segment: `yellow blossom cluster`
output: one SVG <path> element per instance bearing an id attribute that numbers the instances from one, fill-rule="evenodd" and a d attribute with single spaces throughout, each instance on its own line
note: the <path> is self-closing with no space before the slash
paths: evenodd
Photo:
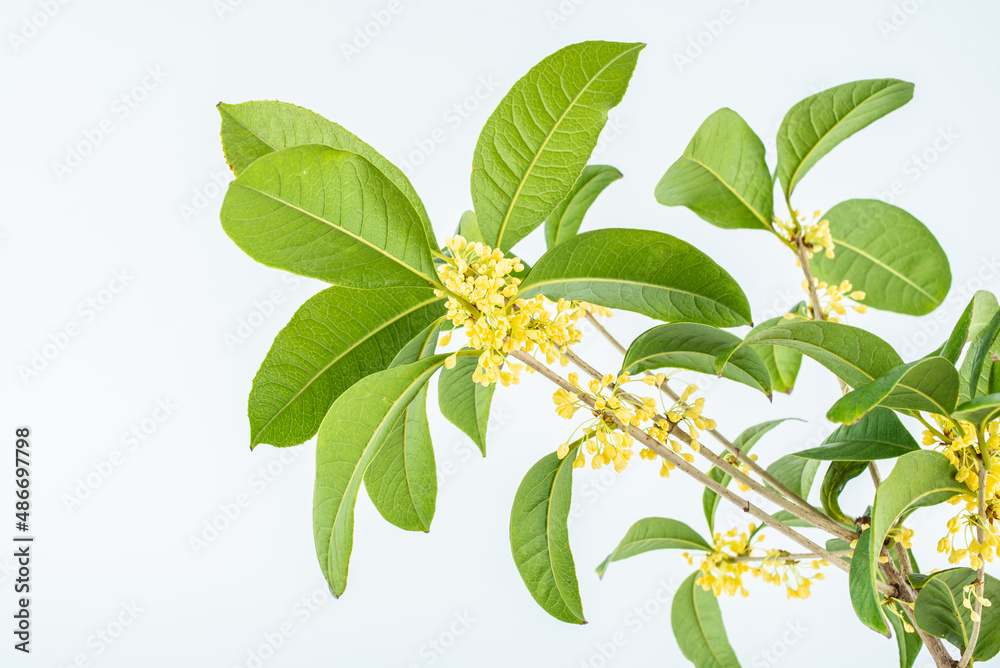
<path id="1" fill-rule="evenodd" d="M 851 304 L 844 304 L 845 297 L 857 302 L 861 301 L 866 297 L 866 293 L 862 291 L 854 291 L 851 283 L 847 280 L 842 281 L 839 285 L 831 285 L 813 277 L 813 285 L 819 296 L 821 309 L 821 319 L 837 322 L 841 322 L 841 318 L 846 315 L 848 307 L 860 314 L 867 313 L 867 306 L 859 303 Z M 807 310 L 808 315 L 807 319 L 817 319 L 810 304 Z M 810 293 L 808 281 L 802 280 L 802 288 L 805 292 Z M 783 316 L 787 319 L 801 318 L 793 313 L 787 313 Z"/>
<path id="2" fill-rule="evenodd" d="M 610 310 L 583 302 L 559 300 L 555 305 L 540 295 L 530 299 L 520 299 L 516 297 L 521 280 L 512 275 L 525 269 L 518 257 L 507 258 L 500 249 L 494 249 L 479 242 L 471 243 L 459 235 L 445 240 L 449 254 L 436 269 L 445 290 L 435 290 L 437 296 L 447 296 L 448 317 L 456 328 L 463 328 L 467 337 L 466 348 L 481 351 L 473 380 L 486 386 L 499 380 L 505 386 L 518 383 L 524 365 L 505 361 L 507 354 L 517 351 L 533 352 L 537 348 L 544 354 L 548 363 L 567 363 L 564 353 L 568 347 L 580 341 L 581 333 L 576 326 L 577 321 L 588 313 L 611 315 Z M 458 357 L 454 354 L 446 360 L 446 367 L 452 368 Z M 445 346 L 450 340 L 449 332 L 440 342 Z"/>
<path id="3" fill-rule="evenodd" d="M 715 422 L 700 415 L 705 401 L 700 398 L 694 405 L 686 402 L 697 388 L 692 385 L 685 392 L 681 401 L 675 403 L 665 418 L 656 413 L 657 401 L 649 397 L 639 397 L 625 390 L 625 384 L 640 382 L 650 386 L 661 384 L 667 380 L 664 374 L 650 375 L 638 380 L 632 379 L 629 373 L 623 372 L 616 377 L 609 373 L 600 379 L 591 380 L 584 389 L 576 373 L 569 374 L 568 380 L 577 391 L 572 392 L 560 387 L 553 396 L 557 414 L 570 420 L 581 407 L 587 410 L 594 416 L 581 426 L 585 439 L 574 465 L 578 467 L 584 466 L 589 453 L 592 468 L 597 469 L 610 464 L 619 472 L 625 469 L 633 453 L 634 439 L 617 425 L 633 426 L 643 429 L 661 443 L 669 443 L 671 448 L 687 460 L 693 462 L 692 453 L 681 452 L 682 443 L 668 436 L 675 424 L 683 422 L 692 430 L 693 440 L 698 436 L 697 428 L 715 428 Z M 659 456 L 652 450 L 643 447 L 639 457 L 655 461 Z M 666 478 L 674 466 L 663 460 L 660 472 Z M 561 459 L 569 452 L 569 439 L 557 451 Z M 696 440 L 691 441 L 696 452 L 700 446 Z M 589 402 L 582 401 L 581 396 L 589 397 Z"/>
<path id="4" fill-rule="evenodd" d="M 981 543 L 977 536 L 981 522 L 978 511 L 979 472 L 982 461 L 978 455 L 979 438 L 976 426 L 964 421 L 959 421 L 960 431 L 950 419 L 934 415 L 937 428 L 932 425 L 923 434 L 923 444 L 934 446 L 943 453 L 957 470 L 956 479 L 967 486 L 968 492 L 954 497 L 949 502 L 962 507 L 960 511 L 947 522 L 948 534 L 940 540 L 937 546 L 938 551 L 948 554 L 949 563 L 958 564 L 967 559 L 973 568 L 980 568 L 984 562 L 993 562 L 1000 545 L 1000 421 L 989 422 L 983 440 L 990 456 L 991 466 L 986 472 L 986 524 L 984 528 L 985 539 Z"/>
<path id="5" fill-rule="evenodd" d="M 807 599 L 810 595 L 812 582 L 825 579 L 820 569 L 830 564 L 824 559 L 814 559 L 804 566 L 803 562 L 785 558 L 788 553 L 772 549 L 767 552 L 763 561 L 752 570 L 753 575 L 760 578 L 765 582 L 785 587 L 787 598 L 792 599 Z M 808 578 L 803 573 L 803 567 L 811 568 L 813 571 Z"/>
<path id="6" fill-rule="evenodd" d="M 764 540 L 763 534 L 755 537 L 756 525 L 750 524 L 747 531 L 739 532 L 734 528 L 724 533 L 715 533 L 713 537 L 713 551 L 705 557 L 699 566 L 701 575 L 696 582 L 707 591 L 711 591 L 717 596 L 724 594 L 730 596 L 749 596 L 742 577 L 748 573 L 768 583 L 785 587 L 788 598 L 804 599 L 809 597 L 812 581 L 825 579 L 820 569 L 829 565 L 825 559 L 813 559 L 809 563 L 789 558 L 789 553 L 775 549 L 769 550 L 761 557 L 755 557 L 753 544 Z M 683 553 L 688 562 L 693 565 L 694 559 L 690 553 Z M 807 567 L 814 571 L 808 577 L 802 572 Z"/>
<path id="7" fill-rule="evenodd" d="M 791 220 L 787 221 L 775 217 L 773 223 L 774 230 L 788 245 L 794 248 L 796 239 L 801 238 L 805 245 L 806 251 L 810 258 L 817 249 L 824 249 L 826 256 L 832 260 L 835 256 L 835 244 L 832 237 L 827 219 L 820 220 L 821 212 L 818 210 L 813 213 L 812 222 L 807 223 L 799 210 L 793 210 Z"/>

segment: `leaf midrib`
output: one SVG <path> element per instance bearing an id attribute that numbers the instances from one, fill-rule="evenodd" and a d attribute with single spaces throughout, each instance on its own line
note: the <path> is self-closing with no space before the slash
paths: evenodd
<path id="1" fill-rule="evenodd" d="M 771 230 L 771 221 L 768 221 L 735 190 L 732 186 L 710 167 L 706 164 L 689 155 L 682 155 L 682 159 L 688 160 L 700 166 L 712 175 L 730 191 L 763 225 L 765 229 Z"/>
<path id="2" fill-rule="evenodd" d="M 868 96 L 844 115 L 844 116 L 835 123 L 824 133 L 815 142 L 801 159 L 789 178 L 788 187 L 789 196 L 800 178 L 798 175 L 801 168 L 816 149 L 832 132 L 849 118 L 854 113 L 872 100 L 886 91 L 888 91 L 905 82 L 898 82 L 890 85 Z"/>
<path id="3" fill-rule="evenodd" d="M 557 576 L 553 558 L 553 552 L 551 547 L 554 543 L 550 530 L 553 525 L 552 519 L 554 492 L 565 464 L 570 461 L 570 455 L 575 453 L 579 446 L 568 453 L 563 460 L 559 460 L 550 489 L 546 506 L 546 551 L 548 559 L 550 572 L 552 573 L 553 581 L 565 606 L 570 613 L 578 619 L 582 619 L 582 615 L 577 614 L 576 610 L 573 610 L 569 601 L 564 593 L 562 584 Z"/>
<path id="4" fill-rule="evenodd" d="M 302 214 L 326 225 L 360 242 L 403 267 L 415 275 L 427 281 L 432 285 L 437 284 L 436 280 L 419 270 L 390 254 L 385 250 L 373 244 L 359 235 L 355 234 L 343 227 L 325 219 L 309 211 L 286 200 L 254 187 L 235 181 L 231 186 L 238 186 L 257 193 L 271 200 L 288 207 Z"/>
<path id="5" fill-rule="evenodd" d="M 916 290 L 933 302 L 937 300 L 926 290 L 909 278 L 877 258 L 851 244 L 835 238 L 834 241 L 834 246 L 842 246 L 858 254 L 902 280 Z"/>
<path id="6" fill-rule="evenodd" d="M 497 236 L 496 247 L 502 248 L 501 241 L 520 194 L 527 180 L 544 150 L 564 119 L 580 98 L 599 77 L 612 65 L 625 56 L 637 50 L 641 50 L 642 46 L 635 46 L 619 54 L 613 58 L 592 77 L 585 84 L 569 103 L 546 136 L 539 148 L 535 153 L 518 186 L 514 193 L 500 226 Z"/>
<path id="7" fill-rule="evenodd" d="M 692 607 L 694 611 L 698 627 L 706 646 L 717 664 L 720 668 L 724 668 L 724 665 L 716 652 L 707 635 L 705 629 L 697 602 L 697 588 L 699 585 L 695 581 L 692 586 Z"/>

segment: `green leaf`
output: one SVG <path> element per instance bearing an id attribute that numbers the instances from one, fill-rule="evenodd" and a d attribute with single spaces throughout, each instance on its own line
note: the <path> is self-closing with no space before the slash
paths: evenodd
<path id="1" fill-rule="evenodd" d="M 526 299 L 541 293 L 551 299 L 582 300 L 608 307 L 634 311 L 660 320 L 698 322 L 718 327 L 729 327 L 750 324 L 750 308 L 743 291 L 731 276 L 707 256 L 687 243 L 663 233 L 633 229 L 603 229 L 577 235 L 549 250 L 539 259 L 522 284 L 519 296 Z"/>
<path id="2" fill-rule="evenodd" d="M 439 404 L 442 415 L 471 438 L 485 457 L 487 429 L 492 396 L 496 388 L 495 382 L 485 387 L 471 379 L 478 365 L 478 358 L 474 356 L 466 356 L 458 359 L 453 369 L 446 369 L 442 372 L 438 382 L 439 396 Z"/>
<path id="3" fill-rule="evenodd" d="M 579 446 L 579 441 L 570 450 L 566 457 L 560 460 L 554 451 L 537 462 L 526 474 L 516 493 L 511 513 L 510 540 L 514 561 L 523 580 L 535 601 L 547 612 L 560 621 L 579 624 L 585 623 L 574 562 L 569 543 L 567 522 L 571 504 L 573 462 Z"/>
<path id="4" fill-rule="evenodd" d="M 853 519 L 840 508 L 839 498 L 848 482 L 858 477 L 868 468 L 868 463 L 861 461 L 832 461 L 824 477 L 820 491 L 822 507 L 827 515 L 838 521 L 853 524 Z"/>
<path id="5" fill-rule="evenodd" d="M 388 367 L 394 356 L 418 333 L 442 313 L 440 301 L 429 288 L 397 287 L 374 291 L 335 286 L 320 292 L 305 302 L 276 337 L 253 382 L 248 404 L 252 449 L 263 442 L 282 447 L 300 444 L 314 435 L 332 403 L 349 387 L 365 376 Z"/>
<path id="6" fill-rule="evenodd" d="M 876 588 L 877 558 L 890 529 L 916 509 L 942 503 L 954 496 L 967 491 L 966 487 L 955 480 L 955 470 L 944 456 L 936 452 L 923 450 L 906 454 L 898 459 L 896 465 L 877 490 L 873 507 L 871 527 L 859 538 L 849 574 L 849 582 L 852 602 L 862 622 L 883 635 L 889 632 L 878 602 L 880 598 Z"/>
<path id="7" fill-rule="evenodd" d="M 740 343 L 739 337 L 725 331 L 706 325 L 694 323 L 668 323 L 648 330 L 635 339 L 629 347 L 623 362 L 623 370 L 635 374 L 650 370 L 669 368 L 685 369 L 706 374 L 715 374 L 714 359 L 722 350 Z M 753 350 L 743 347 L 732 355 L 724 369 L 723 376 L 758 390 L 771 397 L 771 377 L 766 367 Z"/>
<path id="8" fill-rule="evenodd" d="M 1000 340 L 997 336 L 1000 331 L 1000 311 L 998 311 L 984 327 L 972 342 L 961 367 L 961 388 L 960 395 L 963 400 L 974 399 L 977 395 L 982 394 L 982 390 L 988 386 L 991 367 L 991 362 L 997 359 L 997 347 Z M 987 373 L 983 374 L 983 366 L 987 367 Z"/>
<path id="9" fill-rule="evenodd" d="M 843 425 L 837 428 L 824 442 L 822 446 L 793 453 L 799 457 L 821 460 L 854 461 L 867 462 L 873 460 L 896 458 L 912 451 L 919 450 L 919 446 L 894 412 L 883 408 L 875 408 L 856 423 Z"/>
<path id="10" fill-rule="evenodd" d="M 768 370 L 771 378 L 771 385 L 774 392 L 791 393 L 801 365 L 802 355 L 797 351 L 786 347 L 769 345 L 756 345 L 751 347 L 758 355 L 764 363 Z M 747 333 L 747 337 L 753 336 L 759 332 L 787 321 L 782 315 L 760 323 Z M 791 312 L 805 311 L 805 303 L 801 302 Z"/>
<path id="11" fill-rule="evenodd" d="M 815 254 L 811 263 L 814 276 L 833 285 L 848 279 L 854 288 L 866 292 L 863 303 L 872 308 L 911 315 L 925 315 L 939 306 L 947 294 L 951 284 L 951 272 L 947 256 L 930 230 L 922 223 L 904 210 L 876 199 L 853 199 L 838 204 L 825 214 L 835 246 L 835 257 L 831 259 L 822 253 Z"/>
<path id="12" fill-rule="evenodd" d="M 422 359 L 415 363 L 391 368 L 365 377 L 352 386 L 335 401 L 321 424 L 317 439 L 317 463 L 313 513 L 314 536 L 321 569 L 334 595 L 339 597 L 346 588 L 349 562 L 353 544 L 354 506 L 365 471 L 403 413 L 433 374 L 443 365 L 446 354 Z"/>
<path id="13" fill-rule="evenodd" d="M 807 499 L 820 464 L 819 461 L 800 458 L 793 455 L 787 455 L 780 458 L 767 467 L 767 472 L 803 499 Z"/>
<path id="14" fill-rule="evenodd" d="M 578 233 L 585 214 L 601 192 L 609 185 L 622 177 L 622 173 L 614 167 L 603 165 L 587 165 L 569 193 L 546 220 L 545 230 L 547 247 L 551 248 Z"/>
<path id="15" fill-rule="evenodd" d="M 428 531 L 435 512 L 437 486 L 436 467 L 426 408 L 427 388 L 426 384 L 399 417 L 363 476 L 364 485 L 375 507 L 386 520 L 398 527 L 410 531 Z M 440 322 L 436 321 L 411 340 L 397 355 L 390 366 L 394 367 L 413 363 L 435 353 Z"/>
<path id="16" fill-rule="evenodd" d="M 363 479 L 368 494 L 379 513 L 392 524 L 407 531 L 429 531 L 435 510 L 437 489 L 436 468 L 426 407 L 427 388 L 426 384 L 397 420 L 365 472 Z"/>
<path id="17" fill-rule="evenodd" d="M 619 544 L 595 570 L 601 579 L 610 563 L 628 558 L 651 550 L 668 549 L 699 550 L 711 552 L 713 547 L 694 530 L 682 522 L 667 518 L 651 517 L 640 520 L 633 524 Z"/>
<path id="18" fill-rule="evenodd" d="M 835 403 L 828 412 L 827 417 L 832 422 L 852 423 L 864 416 L 868 411 L 877 406 L 906 411 L 915 410 L 948 416 L 955 407 L 958 399 L 959 385 L 959 376 L 954 366 L 946 359 L 939 357 L 930 357 L 899 366 L 871 383 L 847 394 Z"/>
<path id="19" fill-rule="evenodd" d="M 733 442 L 734 447 L 744 452 L 749 452 L 760 439 L 768 432 L 783 422 L 790 420 L 798 420 L 798 418 L 783 418 L 768 421 L 749 427 L 739 434 Z M 719 495 L 707 487 L 703 492 L 703 508 L 710 532 L 714 532 L 714 519 L 720 500 Z M 708 475 L 725 487 L 731 482 L 731 477 L 721 469 L 713 467 L 708 470 Z"/>
<path id="20" fill-rule="evenodd" d="M 480 229 L 476 215 L 474 211 L 467 211 L 462 214 L 459 225 L 459 234 L 468 241 L 473 243 L 477 242 L 482 243 L 484 242 L 482 233 Z"/>
<path id="21" fill-rule="evenodd" d="M 308 145 L 284 149 L 258 158 L 229 186 L 220 215 L 225 231 L 242 250 L 262 264 L 340 285 L 368 288 L 435 283 L 437 279 L 424 229 L 417 212 L 399 189 L 369 161 L 359 155 L 319 145 Z"/>
<path id="22" fill-rule="evenodd" d="M 902 359 L 889 344 L 873 334 L 861 329 L 838 323 L 823 321 L 789 320 L 745 338 L 743 345 L 756 345 L 767 344 L 789 348 L 812 358 L 827 368 L 851 387 L 860 387 L 887 373 L 902 363 Z"/>
<path id="23" fill-rule="evenodd" d="M 656 187 L 655 194 L 657 201 L 667 206 L 686 206 L 707 222 L 722 228 L 733 229 L 742 228 L 771 230 L 773 214 L 773 183 L 765 159 L 765 148 L 763 143 L 739 114 L 726 107 L 711 114 L 699 128 L 682 155 L 666 172 Z"/>
<path id="24" fill-rule="evenodd" d="M 613 107 L 623 98 L 643 44 L 590 41 L 568 46 L 545 58 L 514 85 L 485 124 L 475 148 L 471 184 L 473 203 L 486 244 L 495 248 L 509 249 L 544 221 L 570 192 L 584 168 Z"/>
<path id="25" fill-rule="evenodd" d="M 788 198 L 798 183 L 816 163 L 839 143 L 883 116 L 907 103 L 913 96 L 913 84 L 894 79 L 876 79 L 847 83 L 821 92 L 796 103 L 784 117 L 777 135 L 778 178 Z"/>
<path id="26" fill-rule="evenodd" d="M 1000 393 L 995 393 L 978 397 L 961 404 L 951 413 L 953 417 L 973 423 L 981 430 L 985 429 L 986 424 L 1000 415 Z"/>
<path id="27" fill-rule="evenodd" d="M 970 610 L 963 605 L 963 588 L 976 580 L 976 571 L 968 568 L 955 568 L 931 574 L 920 590 L 914 606 L 914 615 L 919 628 L 933 636 L 945 639 L 963 652 L 969 643 L 973 624 Z M 1000 613 L 995 609 L 996 601 L 1000 601 L 1000 581 L 986 574 L 985 597 L 995 605 L 983 608 L 980 635 L 972 657 L 977 661 L 987 661 L 1000 652 Z"/>
<path id="28" fill-rule="evenodd" d="M 689 576 L 680 586 L 673 600 L 671 611 L 671 624 L 679 647 L 686 658 L 694 664 L 695 668 L 739 668 L 740 666 L 734 651 L 730 644 L 725 630 L 721 613 L 717 600 L 713 593 L 704 590 L 696 581 L 701 574 L 697 571 Z"/>
<path id="29" fill-rule="evenodd" d="M 342 127 L 304 108 L 278 101 L 254 101 L 232 105 L 219 102 L 218 109 L 222 119 L 221 137 L 226 158 L 235 175 L 239 175 L 255 160 L 270 153 L 295 146 L 318 144 L 360 155 L 371 163 L 401 191 L 418 215 L 424 227 L 429 244 L 435 246 L 435 237 L 432 226 L 423 204 L 412 185 L 404 173 L 370 146 Z"/>
<path id="30" fill-rule="evenodd" d="M 948 340 L 932 356 L 936 355 L 944 357 L 954 364 L 957 363 L 966 342 L 976 338 L 998 311 L 998 305 L 996 297 L 992 293 L 985 291 L 976 292 L 956 324 Z"/>
<path id="31" fill-rule="evenodd" d="M 894 614 L 889 614 L 885 616 L 893 629 L 899 653 L 899 668 L 911 668 L 923 647 L 923 643 L 919 635 L 916 631 L 908 632 L 904 628 L 902 619 Z M 901 610 L 897 610 L 901 615 L 905 614 Z"/>

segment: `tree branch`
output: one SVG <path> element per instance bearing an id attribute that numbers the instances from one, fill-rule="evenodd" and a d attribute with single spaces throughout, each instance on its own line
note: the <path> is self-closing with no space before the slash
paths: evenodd
<path id="1" fill-rule="evenodd" d="M 654 451 L 662 458 L 723 498 L 795 542 L 810 552 L 816 554 L 844 572 L 849 572 L 849 564 L 839 557 L 807 538 L 724 486 L 714 480 L 642 430 L 632 425 L 624 425 L 617 418 L 613 418 L 618 429 L 629 434 L 644 446 Z M 509 354 L 568 392 L 578 394 L 578 389 L 531 355 L 521 350 Z M 879 591 L 888 596 L 896 596 L 896 588 L 879 581 L 878 586 Z M 589 408 L 594 408 L 594 399 L 584 394 L 581 399 Z"/>
<path id="2" fill-rule="evenodd" d="M 974 622 L 968 645 L 963 654 L 958 664 L 958 668 L 966 668 L 969 664 L 978 641 L 981 630 L 981 618 L 983 605 L 982 601 L 985 588 L 985 561 L 979 555 L 979 566 L 977 572 L 976 588 L 977 598 L 975 606 L 976 618 Z M 985 529 L 987 520 L 986 513 L 986 468 L 981 455 L 978 459 L 978 514 L 977 539 L 981 546 L 985 542 Z M 985 450 L 982 437 L 980 437 L 980 448 Z"/>

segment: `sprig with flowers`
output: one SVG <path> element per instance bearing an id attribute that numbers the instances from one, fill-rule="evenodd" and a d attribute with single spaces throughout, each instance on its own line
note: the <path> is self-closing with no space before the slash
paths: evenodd
<path id="1" fill-rule="evenodd" d="M 579 232 L 588 208 L 621 173 L 609 165 L 586 165 L 611 109 L 625 93 L 643 44 L 584 41 L 551 54 L 516 83 L 487 122 L 473 155 L 472 207 L 442 247 L 416 190 L 402 171 L 345 129 L 303 109 L 275 101 L 220 106 L 224 154 L 236 175 L 221 209 L 222 225 L 239 247 L 264 264 L 331 283 L 304 304 L 277 336 L 254 381 L 249 402 L 251 446 L 292 447 L 316 437 L 314 531 L 321 572 L 336 595 L 344 592 L 353 542 L 353 511 L 362 488 L 385 519 L 406 531 L 429 531 L 436 503 L 437 479 L 427 402 L 430 379 L 439 373 L 439 411 L 486 452 L 493 391 L 520 384 L 525 368 L 556 386 L 552 399 L 559 419 L 577 422 L 563 441 L 505 443 L 545 451 L 516 492 L 509 525 L 513 559 L 530 594 L 553 617 L 573 624 L 585 621 L 568 531 L 573 477 L 608 468 L 627 476 L 632 455 L 700 483 L 708 537 L 680 520 L 653 516 L 637 522 L 601 567 L 654 550 L 682 550 L 693 570 L 681 586 L 672 605 L 677 643 L 699 668 L 705 656 L 737 660 L 720 625 L 719 597 L 750 594 L 750 577 L 784 587 L 789 599 L 804 600 L 829 569 L 843 571 L 859 621 L 883 635 L 901 634 L 904 665 L 912 665 L 917 639 L 938 667 L 959 668 L 990 659 L 1000 643 L 979 641 L 1000 632 L 1000 583 L 987 573 L 1000 545 L 1000 305 L 991 293 L 976 293 L 941 347 L 909 363 L 883 338 L 844 321 L 871 308 L 924 317 L 943 302 L 952 283 L 948 258 L 928 228 L 906 211 L 878 200 L 853 199 L 805 215 L 791 203 L 796 188 L 812 167 L 841 141 L 910 100 L 914 85 L 895 79 L 860 80 L 811 95 L 788 110 L 775 138 L 777 164 L 769 166 L 763 142 L 734 110 L 723 108 L 709 116 L 657 185 L 653 196 L 665 206 L 683 206 L 719 228 L 763 231 L 794 253 L 809 302 L 757 324 L 740 282 L 700 249 L 662 230 L 622 228 Z M 781 422 L 771 419 L 729 439 L 706 413 L 707 393 L 681 376 L 723 378 L 767 397 L 796 390 L 803 357 L 809 357 L 835 375 L 844 392 L 824 416 L 840 425 L 820 447 L 789 453 L 766 466 L 749 449 Z M 950 501 L 958 507 L 938 545 L 944 571 L 913 572 L 925 530 L 914 513 Z M 659 323 L 623 346 L 600 323 L 617 310 L 631 311 Z M 618 370 L 600 370 L 581 358 L 581 343 L 596 332 L 624 356 Z M 871 479 L 871 501 L 841 509 L 840 491 L 867 470 Z M 547 250 L 526 264 L 511 249 L 544 223 Z M 770 276 L 771 260 L 758 251 L 742 254 L 738 274 Z M 724 524 L 715 511 L 722 500 L 738 510 Z M 822 493 L 816 502 L 811 482 L 824 465 Z M 685 494 L 673 480 L 662 483 L 663 495 Z M 776 213 L 776 187 L 781 193 L 787 216 Z M 713 396 L 710 415 L 726 414 Z M 925 430 L 920 444 L 910 429 Z"/>

